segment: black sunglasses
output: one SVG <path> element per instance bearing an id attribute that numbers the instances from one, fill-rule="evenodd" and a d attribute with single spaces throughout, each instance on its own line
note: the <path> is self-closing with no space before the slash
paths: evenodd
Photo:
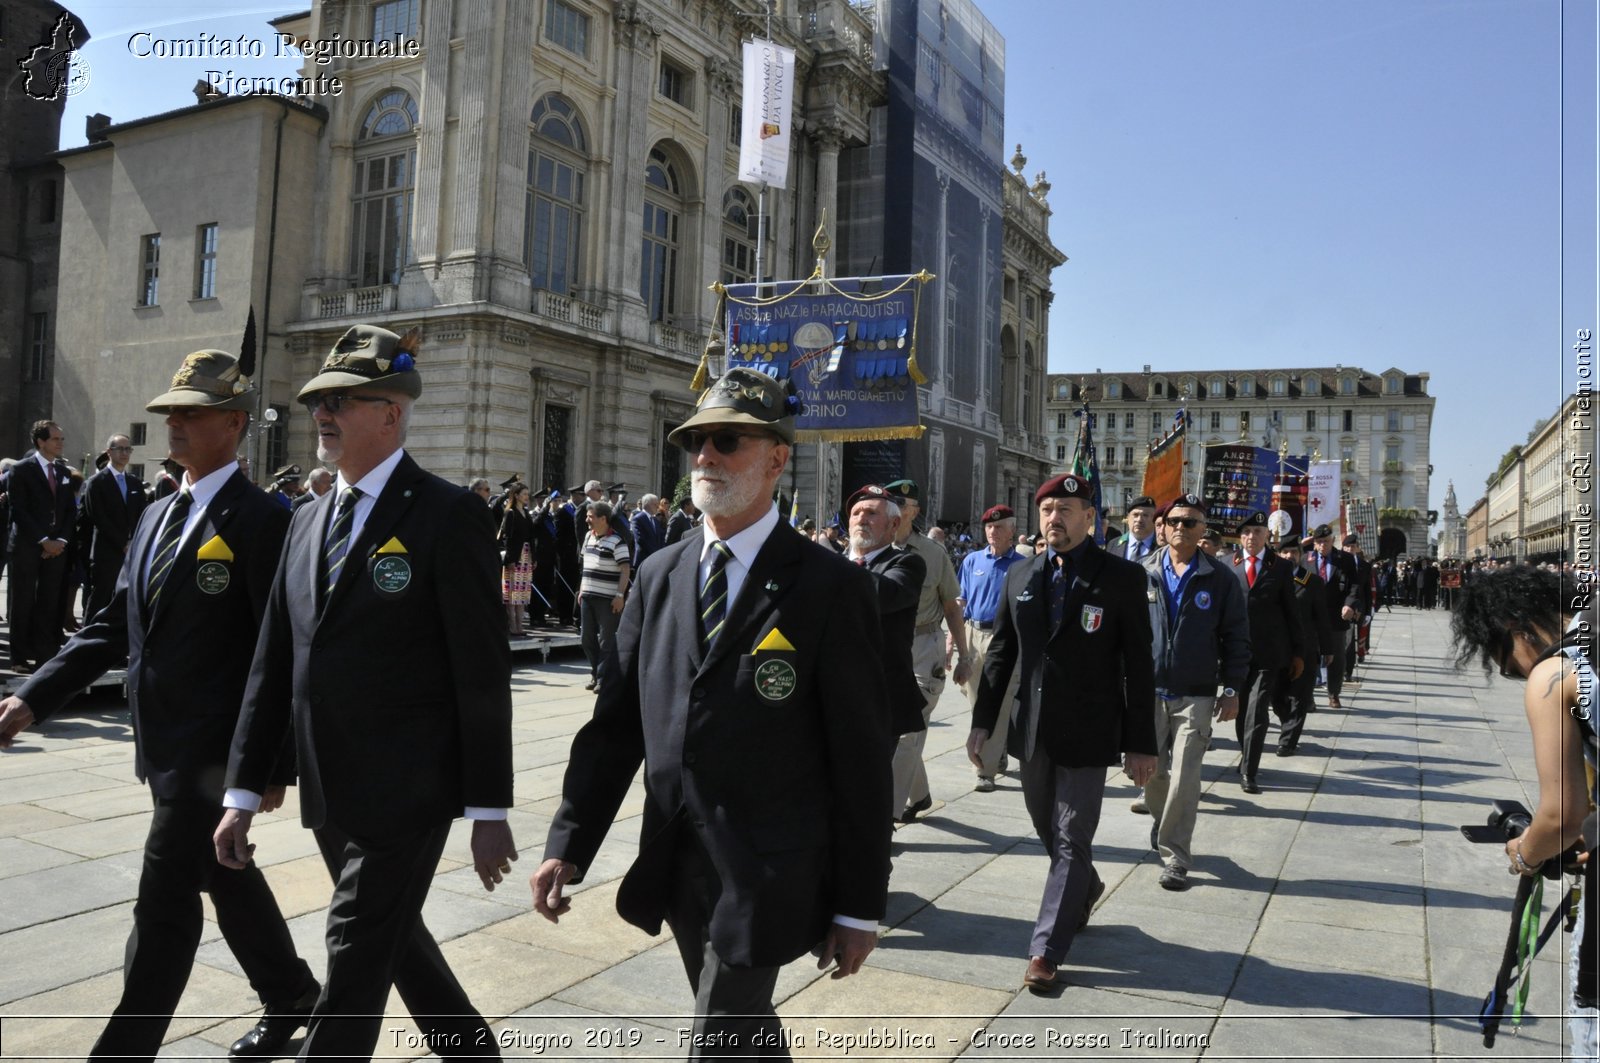
<path id="1" fill-rule="evenodd" d="M 757 438 L 761 434 L 740 432 L 728 429 L 723 429 L 712 432 L 706 432 L 692 430 L 681 435 L 679 446 L 689 454 L 697 454 L 703 449 L 705 442 L 709 440 L 717 452 L 725 456 L 734 454 L 740 447 L 744 438 Z"/>
<path id="2" fill-rule="evenodd" d="M 1177 527 L 1187 529 L 1191 529 L 1204 523 L 1200 518 L 1194 518 L 1190 517 L 1182 518 L 1167 517 L 1164 523 L 1169 527 Z"/>
<path id="3" fill-rule="evenodd" d="M 384 397 L 354 395 L 343 393 L 317 393 L 302 399 L 301 403 L 312 415 L 320 407 L 335 415 L 341 412 L 348 403 L 359 402 L 393 404 L 393 400 Z"/>

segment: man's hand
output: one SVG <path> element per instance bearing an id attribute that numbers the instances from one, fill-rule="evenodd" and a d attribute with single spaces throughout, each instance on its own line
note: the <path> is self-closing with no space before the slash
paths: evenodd
<path id="1" fill-rule="evenodd" d="M 971 668 L 968 658 L 964 655 L 959 655 L 952 676 L 955 685 L 965 687 L 971 677 Z"/>
<path id="2" fill-rule="evenodd" d="M 1239 698 L 1237 694 L 1230 696 L 1219 697 L 1215 703 L 1214 714 L 1219 722 L 1228 722 L 1233 720 L 1237 717 L 1239 709 Z"/>
<path id="3" fill-rule="evenodd" d="M 1333 655 L 1330 654 L 1322 656 L 1322 667 L 1325 669 L 1329 669 L 1333 661 Z"/>
<path id="4" fill-rule="evenodd" d="M 877 934 L 871 931 L 848 927 L 835 923 L 830 925 L 829 931 L 821 946 L 821 955 L 818 961 L 818 970 L 825 970 L 830 962 L 837 961 L 837 967 L 830 977 L 835 980 L 858 973 L 867 956 L 876 946 Z"/>
<path id="5" fill-rule="evenodd" d="M 41 556 L 46 559 L 55 558 L 64 552 L 66 545 L 64 542 L 52 539 L 44 540 L 40 545 L 41 551 Z"/>
<path id="6" fill-rule="evenodd" d="M 1133 753 L 1127 753 L 1124 757 L 1124 771 L 1137 787 L 1143 788 L 1155 772 L 1157 765 L 1157 758 L 1153 755 Z M 1238 705 L 1235 698 L 1235 713 Z"/>
<path id="7" fill-rule="evenodd" d="M 980 728 L 974 728 L 970 730 L 966 745 L 966 750 L 970 762 L 981 771 L 983 769 L 982 750 L 990 735 L 988 730 Z"/>
<path id="8" fill-rule="evenodd" d="M 612 613 L 619 614 L 623 611 L 625 604 L 625 594 L 619 593 L 613 597 L 611 605 Z"/>
<path id="9" fill-rule="evenodd" d="M 0 748 L 10 748 L 13 740 L 18 733 L 35 722 L 35 717 L 29 706 L 20 697 L 12 696 L 0 701 Z"/>
<path id="10" fill-rule="evenodd" d="M 259 810 L 263 813 L 273 812 L 281 807 L 286 796 L 286 785 L 269 785 L 263 794 Z"/>
<path id="11" fill-rule="evenodd" d="M 250 862 L 255 846 L 248 842 L 248 832 L 254 813 L 240 809 L 224 809 L 224 814 L 213 836 L 214 846 L 218 862 L 223 866 L 239 870 L 244 869 Z"/>
<path id="12" fill-rule="evenodd" d="M 1305 664 L 1304 659 L 1298 655 L 1291 658 L 1290 671 L 1290 677 L 1291 681 L 1298 680 L 1304 672 Z"/>
<path id="13" fill-rule="evenodd" d="M 577 865 L 554 857 L 544 861 L 529 880 L 533 895 L 535 910 L 552 923 L 558 922 L 560 916 L 570 910 L 571 901 L 562 896 L 562 887 L 577 875 Z"/>
<path id="14" fill-rule="evenodd" d="M 1349 606 L 1344 606 L 1341 610 L 1340 615 L 1343 620 L 1348 622 L 1356 620 L 1359 615 L 1355 609 Z"/>
<path id="15" fill-rule="evenodd" d="M 511 830 L 506 820 L 473 820 L 471 847 L 475 868 L 486 890 L 491 892 L 511 870 L 510 864 L 518 858 Z"/>

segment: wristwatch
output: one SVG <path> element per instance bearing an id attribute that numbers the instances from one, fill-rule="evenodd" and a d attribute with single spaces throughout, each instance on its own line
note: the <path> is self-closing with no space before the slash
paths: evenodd
<path id="1" fill-rule="evenodd" d="M 1224 687 L 1221 693 L 1223 698 L 1228 698 L 1237 697 L 1237 691 L 1231 687 Z"/>

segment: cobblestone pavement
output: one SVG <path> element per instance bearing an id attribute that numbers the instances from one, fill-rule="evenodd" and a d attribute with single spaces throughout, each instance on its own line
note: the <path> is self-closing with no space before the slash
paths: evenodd
<path id="1" fill-rule="evenodd" d="M 1148 847 L 1149 819 L 1128 810 L 1134 790 L 1120 774 L 1109 784 L 1095 858 L 1109 889 L 1063 968 L 1064 989 L 1046 998 L 1022 990 L 1021 977 L 1045 865 L 1011 776 L 992 794 L 976 794 L 963 752 L 967 705 L 952 686 L 937 706 L 926 752 L 936 805 L 922 821 L 897 829 L 887 930 L 861 976 L 835 982 L 801 961 L 783 971 L 777 994 L 797 1058 L 1390 1059 L 1560 1058 L 1564 939 L 1558 937 L 1535 964 L 1528 1021 L 1484 1050 L 1474 1017 L 1500 957 L 1514 884 L 1494 847 L 1468 845 L 1457 827 L 1482 821 L 1493 798 L 1535 802 L 1536 781 L 1518 685 L 1452 669 L 1446 658 L 1449 613 L 1399 610 L 1377 618 L 1371 658 L 1339 709 L 1316 713 L 1295 758 L 1265 758 L 1259 797 L 1240 793 L 1231 727 L 1220 727 L 1208 756 L 1191 891 L 1175 894 L 1158 889 L 1159 862 Z M 674 946 L 622 923 L 613 896 L 636 846 L 642 791 L 637 787 L 559 927 L 533 915 L 527 883 L 556 805 L 570 739 L 593 705 L 579 658 L 564 656 L 515 672 L 516 803 L 510 821 L 524 854 L 511 881 L 487 894 L 470 868 L 465 823 L 456 824 L 424 916 L 476 1003 L 501 1033 L 506 1059 L 682 1058 L 691 1002 Z M 126 707 L 104 694 L 61 715 L 0 758 L 0 1054 L 9 1059 L 82 1058 L 115 999 L 151 799 L 134 777 Z M 251 1024 L 258 1004 L 211 920 L 163 1058 L 215 1059 Z M 260 819 L 251 837 L 304 956 L 319 968 L 329 883 L 292 796 L 284 810 Z M 403 1060 L 427 1055 L 395 996 L 378 1056 Z"/>

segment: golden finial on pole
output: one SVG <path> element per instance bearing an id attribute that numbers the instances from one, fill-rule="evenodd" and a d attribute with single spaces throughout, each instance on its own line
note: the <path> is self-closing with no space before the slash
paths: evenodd
<path id="1" fill-rule="evenodd" d="M 812 245 L 817 257 L 813 276 L 819 278 L 826 276 L 826 260 L 831 247 L 831 241 L 827 231 L 827 209 L 823 208 L 820 221 L 813 238 Z"/>

